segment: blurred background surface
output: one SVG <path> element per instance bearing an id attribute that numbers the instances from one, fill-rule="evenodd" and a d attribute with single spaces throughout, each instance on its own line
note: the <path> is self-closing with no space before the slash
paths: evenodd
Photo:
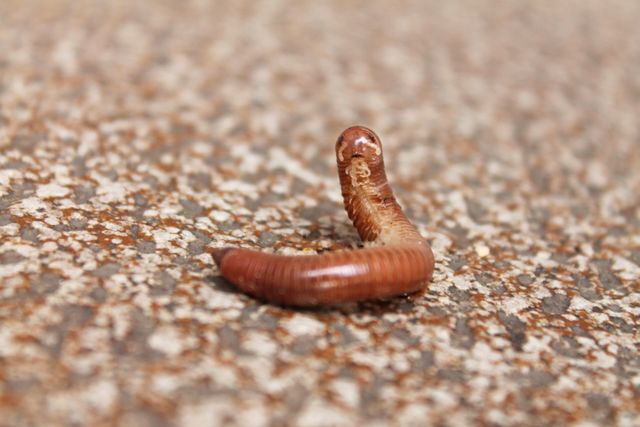
<path id="1" fill-rule="evenodd" d="M 4 1 L 0 5 L 0 425 L 112 425 L 133 426 L 268 425 L 634 425 L 640 412 L 638 338 L 640 255 L 640 3 L 635 1 L 255 1 Z M 372 127 L 383 139 L 388 173 L 401 204 L 433 246 L 438 267 L 430 288 L 418 295 L 324 310 L 300 311 L 263 304 L 236 292 L 218 276 L 206 246 L 238 245 L 285 253 L 308 253 L 351 247 L 359 241 L 341 206 L 333 148 L 338 133 L 354 123 Z"/>

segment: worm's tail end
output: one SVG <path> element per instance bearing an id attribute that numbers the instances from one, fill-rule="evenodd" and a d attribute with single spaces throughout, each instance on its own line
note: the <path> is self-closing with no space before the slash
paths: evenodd
<path id="1" fill-rule="evenodd" d="M 219 269 L 221 269 L 223 259 L 233 248 L 228 247 L 225 247 L 221 248 L 208 248 L 207 250 L 212 256 L 215 262 Z"/>

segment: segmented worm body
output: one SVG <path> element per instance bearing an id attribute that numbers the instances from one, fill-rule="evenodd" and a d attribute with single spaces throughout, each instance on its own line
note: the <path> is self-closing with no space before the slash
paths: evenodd
<path id="1" fill-rule="evenodd" d="M 339 303 L 384 298 L 414 292 L 424 287 L 431 278 L 434 267 L 434 257 L 429 245 L 403 213 L 393 194 L 386 177 L 380 140 L 374 132 L 364 127 L 355 126 L 345 130 L 337 140 L 336 151 L 338 170 L 345 207 L 350 218 L 367 248 L 309 256 L 284 256 L 237 248 L 210 249 L 214 259 L 224 277 L 243 291 L 260 299 L 279 304 L 304 306 L 330 305 Z"/>

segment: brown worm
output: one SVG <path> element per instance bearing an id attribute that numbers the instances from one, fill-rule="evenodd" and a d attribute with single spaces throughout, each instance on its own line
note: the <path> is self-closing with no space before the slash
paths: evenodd
<path id="1" fill-rule="evenodd" d="M 209 249 L 222 275 L 241 290 L 260 299 L 279 304 L 303 306 L 331 305 L 340 303 L 383 298 L 414 292 L 424 287 L 431 278 L 434 268 L 434 257 L 429 245 L 403 213 L 393 194 L 386 177 L 380 140 L 374 132 L 364 127 L 354 126 L 345 130 L 337 140 L 336 151 L 338 170 L 345 207 L 362 240 L 374 247 L 310 256 L 286 256 L 270 254 L 239 248 L 223 248 Z"/>

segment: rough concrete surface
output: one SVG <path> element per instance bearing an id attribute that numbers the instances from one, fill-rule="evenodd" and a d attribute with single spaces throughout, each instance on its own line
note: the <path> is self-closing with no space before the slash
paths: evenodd
<path id="1" fill-rule="evenodd" d="M 640 426 L 639 286 L 640 264 L 640 1 L 229 1 L 4 1 L 0 10 L 0 425 L 155 426 L 531 425 Z M 351 247 L 359 241 L 341 206 L 332 145 L 342 129 L 355 123 L 373 127 L 384 141 L 388 174 L 402 206 L 433 246 L 437 264 L 432 284 L 420 294 L 327 309 L 300 310 L 264 304 L 238 292 L 220 277 L 206 248 L 234 245 L 281 253 L 312 253 Z"/>

